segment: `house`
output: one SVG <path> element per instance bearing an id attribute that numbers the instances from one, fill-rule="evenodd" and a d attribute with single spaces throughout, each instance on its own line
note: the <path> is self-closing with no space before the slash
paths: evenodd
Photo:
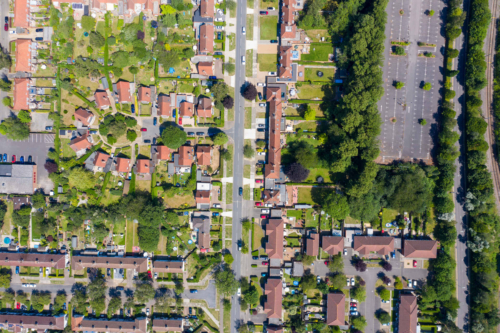
<path id="1" fill-rule="evenodd" d="M 282 39 L 294 39 L 296 36 L 297 31 L 295 23 L 294 25 L 280 24 L 280 28 L 281 36 Z"/>
<path id="2" fill-rule="evenodd" d="M 108 109 L 111 105 L 111 104 L 106 91 L 96 91 L 94 95 L 95 100 L 96 104 L 99 109 L 104 110 Z"/>
<path id="3" fill-rule="evenodd" d="M 193 103 L 186 101 L 180 102 L 179 115 L 184 118 L 189 118 L 193 117 L 194 113 L 194 108 Z"/>
<path id="4" fill-rule="evenodd" d="M 149 87 L 140 86 L 138 90 L 138 94 L 137 99 L 138 97 L 138 102 L 145 104 L 150 104 L 151 102 L 151 88 Z"/>
<path id="5" fill-rule="evenodd" d="M 418 322 L 418 312 L 417 297 L 411 294 L 401 294 L 400 296 L 399 309 L 398 333 L 417 333 L 421 331 L 417 328 Z"/>
<path id="6" fill-rule="evenodd" d="M 13 207 L 14 211 L 19 210 L 23 207 L 26 206 L 32 206 L 31 197 L 13 197 L 12 199 L 13 203 Z"/>
<path id="7" fill-rule="evenodd" d="M 344 239 L 343 237 L 335 236 L 323 236 L 322 239 L 322 250 L 326 252 L 331 256 L 341 253 L 344 247 Z"/>
<path id="8" fill-rule="evenodd" d="M 73 255 L 71 258 L 72 269 L 77 271 L 82 270 L 88 268 L 96 268 L 105 269 L 109 268 L 114 269 L 114 268 L 121 269 L 133 269 L 140 273 L 148 272 L 148 257 L 115 256 L 107 256 L 97 255 L 93 256 L 83 255 Z"/>
<path id="9" fill-rule="evenodd" d="M 157 332 L 183 332 L 184 328 L 183 319 L 179 318 L 174 319 L 170 318 L 166 318 L 164 319 L 155 317 L 153 320 L 152 329 L 152 331 Z"/>
<path id="10" fill-rule="evenodd" d="M 293 64 L 292 59 L 292 53 L 293 49 L 292 46 L 280 46 L 279 60 L 279 64 L 280 66 L 278 72 L 278 74 L 279 78 L 284 79 L 292 79 L 293 77 L 292 64 Z"/>
<path id="11" fill-rule="evenodd" d="M 160 15 L 160 0 L 130 0 L 126 2 L 126 8 L 125 15 L 129 17 L 138 15 L 142 12 L 148 12 L 155 16 Z"/>
<path id="12" fill-rule="evenodd" d="M 31 79 L 27 78 L 14 78 L 13 97 L 13 109 L 17 111 L 24 110 L 28 110 L 30 109 L 29 105 L 30 97 Z"/>
<path id="13" fill-rule="evenodd" d="M 270 219 L 266 227 L 266 234 L 267 238 L 266 249 L 265 249 L 270 259 L 283 259 L 283 253 L 284 231 L 284 223 L 282 219 Z"/>
<path id="14" fill-rule="evenodd" d="M 198 209 L 209 209 L 210 207 L 210 191 L 208 190 L 196 190 L 195 195 L 195 199 L 197 206 Z"/>
<path id="15" fill-rule="evenodd" d="M 211 159 L 212 151 L 211 146 L 197 146 L 196 151 L 197 164 L 200 165 L 210 165 L 211 163 Z"/>
<path id="16" fill-rule="evenodd" d="M 265 178 L 278 179 L 280 178 L 281 162 L 281 132 L 282 108 L 282 103 L 277 101 L 278 100 L 274 99 L 269 103 L 269 141 L 268 160 L 265 166 L 264 172 Z"/>
<path id="17" fill-rule="evenodd" d="M 201 0 L 200 9 L 200 16 L 204 18 L 214 18 L 215 11 L 215 7 L 214 0 Z"/>
<path id="18" fill-rule="evenodd" d="M 171 154 L 172 150 L 166 146 L 160 145 L 152 145 L 151 149 L 151 153 L 154 166 L 155 165 L 160 161 L 170 161 L 171 159 Z"/>
<path id="19" fill-rule="evenodd" d="M 110 332 L 133 333 L 148 333 L 147 324 L 147 317 L 135 317 L 135 319 L 126 319 L 122 318 L 118 319 L 96 318 L 89 318 L 82 315 L 72 315 L 71 324 L 71 328 L 73 332 Z"/>
<path id="20" fill-rule="evenodd" d="M 211 24 L 204 23 L 206 24 L 201 25 L 199 31 L 200 29 L 199 40 L 199 54 L 204 55 L 208 54 L 209 53 L 213 53 L 214 43 L 214 26 Z"/>
<path id="21" fill-rule="evenodd" d="M 132 165 L 131 164 L 131 160 L 127 158 L 119 157 L 115 157 L 111 171 L 115 171 L 117 173 L 129 173 L 131 169 Z"/>
<path id="22" fill-rule="evenodd" d="M 76 121 L 80 122 L 82 126 L 87 127 L 89 127 L 93 122 L 95 118 L 92 112 L 89 111 L 80 107 L 76 110 L 74 114 L 75 118 Z"/>
<path id="23" fill-rule="evenodd" d="M 85 168 L 95 173 L 98 172 L 107 172 L 111 166 L 111 162 L 110 155 L 100 151 L 95 151 L 89 156 L 85 162 Z"/>
<path id="24" fill-rule="evenodd" d="M 28 2 L 28 0 L 17 0 L 13 3 L 14 7 L 14 15 L 13 24 L 11 24 L 15 27 L 22 28 L 26 29 L 30 27 L 30 10 L 31 6 Z"/>
<path id="25" fill-rule="evenodd" d="M 198 117 L 208 118 L 213 116 L 213 107 L 211 99 L 206 97 L 200 97 L 198 100 L 197 109 L 197 113 Z"/>
<path id="26" fill-rule="evenodd" d="M 329 293 L 327 296 L 327 307 L 326 324 L 330 326 L 341 326 L 345 325 L 345 293 Z"/>
<path id="27" fill-rule="evenodd" d="M 194 162 L 194 148 L 190 146 L 182 146 L 179 149 L 179 153 L 175 155 L 179 156 L 178 157 L 178 165 L 181 166 L 187 166 L 191 167 Z"/>
<path id="28" fill-rule="evenodd" d="M 267 315 L 268 318 L 273 319 L 282 319 L 282 280 L 278 278 L 269 278 L 265 285 L 264 295 L 266 296 L 266 300 L 264 304 L 264 311 Z"/>
<path id="29" fill-rule="evenodd" d="M 276 205 L 280 205 L 281 202 L 280 197 L 280 191 L 275 189 L 267 190 L 267 189 L 262 192 L 262 198 L 264 203 L 269 204 Z"/>
<path id="30" fill-rule="evenodd" d="M 155 273 L 168 273 L 181 274 L 184 272 L 185 264 L 184 260 L 154 260 L 153 263 L 153 268 Z"/>
<path id="31" fill-rule="evenodd" d="M 320 235 L 314 230 L 309 233 L 309 237 L 306 240 L 306 254 L 310 256 L 318 256 L 319 252 L 319 245 Z"/>
<path id="32" fill-rule="evenodd" d="M 117 102 L 120 103 L 126 104 L 130 104 L 132 102 L 133 98 L 134 97 L 132 97 L 135 92 L 135 85 L 136 84 L 125 81 L 120 81 L 114 84 L 113 83 L 114 88 L 114 92 L 116 96 L 118 96 Z"/>
<path id="33" fill-rule="evenodd" d="M 17 312 L 12 311 L 0 312 L 0 327 L 2 331 L 13 332 L 26 332 L 30 331 L 35 332 L 60 331 L 64 330 L 68 323 L 68 319 L 67 314 L 53 315 L 42 314 L 37 312 L 29 312 L 16 310 Z"/>
<path id="34" fill-rule="evenodd" d="M 165 117 L 172 117 L 171 98 L 169 95 L 160 94 L 158 98 L 158 110 L 157 112 L 158 116 Z"/>
<path id="35" fill-rule="evenodd" d="M 197 65 L 198 70 L 198 74 L 208 76 L 213 76 L 214 74 L 214 66 L 213 62 L 199 62 Z"/>
<path id="36" fill-rule="evenodd" d="M 47 267 L 55 269 L 64 269 L 66 266 L 66 258 L 65 254 L 55 254 L 37 253 L 15 252 L 0 252 L 0 265 L 9 267 L 13 266 L 32 267 Z"/>
<path id="37" fill-rule="evenodd" d="M 283 327 L 275 326 L 268 326 L 267 328 L 267 332 L 270 333 L 283 333 Z"/>
<path id="38" fill-rule="evenodd" d="M 150 163 L 151 161 L 147 159 L 138 159 L 136 163 L 135 173 L 138 174 L 149 175 L 150 173 Z"/>
<path id="39" fill-rule="evenodd" d="M 115 10 L 118 6 L 119 2 L 119 0 L 94 0 L 92 1 L 91 2 L 91 11 L 93 12 L 97 12 L 105 14 L 105 13 L 109 11 L 111 12 Z M 122 7 L 121 5 L 122 13 L 119 13 L 119 15 L 123 15 L 123 5 Z"/>
<path id="40" fill-rule="evenodd" d="M 281 88 L 277 87 L 271 87 L 267 86 L 266 89 L 266 101 L 269 102 L 276 102 L 280 103 L 282 102 L 281 97 Z"/>
<path id="41" fill-rule="evenodd" d="M 36 47 L 32 46 L 32 39 L 17 39 L 15 43 L 16 47 L 15 52 L 16 61 L 15 62 L 15 72 L 34 72 L 34 68 L 32 66 L 32 50 L 36 50 Z"/>
<path id="42" fill-rule="evenodd" d="M 404 239 L 403 252 L 402 250 L 403 255 L 407 258 L 414 258 L 435 259 L 437 256 L 437 241 L 431 240 L 412 240 Z"/>
<path id="43" fill-rule="evenodd" d="M 381 255 L 387 255 L 394 250 L 394 237 L 378 236 L 354 236 L 354 245 L 353 249 L 358 252 L 362 256 L 367 256 L 372 252 L 376 252 Z"/>
<path id="44" fill-rule="evenodd" d="M 37 165 L 33 164 L 5 164 L 0 166 L 0 193 L 9 194 L 33 194 L 37 185 Z"/>
<path id="45" fill-rule="evenodd" d="M 81 135 L 74 138 L 70 141 L 70 146 L 75 152 L 77 156 L 80 156 L 84 154 L 88 150 L 86 149 L 91 149 L 92 145 L 92 138 L 88 133 L 88 131 L 86 131 L 82 134 Z"/>
<path id="46" fill-rule="evenodd" d="M 194 213 L 192 220 L 193 230 L 198 233 L 196 238 L 198 246 L 201 249 L 210 250 L 210 218 L 202 213 Z"/>

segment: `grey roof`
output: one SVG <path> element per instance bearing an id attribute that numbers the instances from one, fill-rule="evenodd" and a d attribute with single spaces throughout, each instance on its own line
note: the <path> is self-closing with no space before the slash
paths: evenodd
<path id="1" fill-rule="evenodd" d="M 3 165 L 0 165 L 0 176 L 4 177 L 5 176 L 11 176 L 12 174 L 12 164 L 7 164 Z"/>
<path id="2" fill-rule="evenodd" d="M 300 262 L 294 261 L 293 264 L 293 271 L 292 276 L 299 277 L 303 276 L 304 272 L 304 268 L 302 263 Z"/>
<path id="3" fill-rule="evenodd" d="M 169 162 L 168 165 L 168 169 L 167 171 L 169 175 L 173 175 L 175 173 L 175 169 L 174 164 L 173 162 Z"/>
<path id="4" fill-rule="evenodd" d="M 202 174 L 202 170 L 197 170 L 197 175 L 196 180 L 199 182 L 211 182 L 211 177 L 209 176 L 205 176 Z"/>
<path id="5" fill-rule="evenodd" d="M 194 12 L 193 17 L 193 22 L 196 23 L 211 23 L 213 22 L 213 18 L 207 18 L 201 17 L 200 13 L 201 9 L 201 7 L 200 7 Z M 199 24 L 198 25 L 199 27 Z"/>
<path id="6" fill-rule="evenodd" d="M 13 194 L 34 194 L 33 177 L 33 171 L 36 165 L 20 164 L 12 164 L 11 167 L 11 173 L 9 176 L 7 168 L 3 168 L 0 172 L 0 193 Z"/>
<path id="7" fill-rule="evenodd" d="M 277 268 L 271 268 L 269 271 L 269 276 L 274 277 L 280 277 L 281 269 Z"/>

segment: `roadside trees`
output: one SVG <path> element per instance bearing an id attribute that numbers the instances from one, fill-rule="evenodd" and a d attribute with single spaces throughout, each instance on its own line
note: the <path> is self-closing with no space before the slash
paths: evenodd
<path id="1" fill-rule="evenodd" d="M 175 150 L 177 149 L 185 143 L 187 139 L 187 134 L 180 128 L 174 125 L 169 125 L 167 126 L 166 126 L 161 135 L 162 141 L 166 146 L 170 148 Z"/>
<path id="2" fill-rule="evenodd" d="M 247 158 L 253 158 L 255 156 L 255 152 L 251 145 L 247 144 L 244 146 L 243 153 L 244 157 Z"/>
<path id="3" fill-rule="evenodd" d="M 385 301 L 389 301 L 390 299 L 390 291 L 383 287 L 380 287 L 377 291 L 378 293 L 380 298 Z"/>
<path id="4" fill-rule="evenodd" d="M 216 288 L 217 287 L 221 296 L 227 297 L 234 294 L 237 290 L 239 286 L 239 282 L 236 280 L 234 272 L 231 269 L 228 264 L 221 264 L 217 269 L 214 274 Z"/>
<path id="5" fill-rule="evenodd" d="M 422 89 L 428 91 L 430 91 L 432 87 L 431 83 L 427 82 L 423 85 Z"/>
<path id="6" fill-rule="evenodd" d="M 257 96 L 257 90 L 254 84 L 248 84 L 245 88 L 242 95 L 243 95 L 244 98 L 250 101 L 254 101 Z"/>

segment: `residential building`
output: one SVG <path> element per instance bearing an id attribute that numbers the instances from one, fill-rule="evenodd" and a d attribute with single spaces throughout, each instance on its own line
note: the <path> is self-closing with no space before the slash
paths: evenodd
<path id="1" fill-rule="evenodd" d="M 13 109 L 16 111 L 25 110 L 29 110 L 34 107 L 30 107 L 30 98 L 31 78 L 14 78 L 13 95 Z"/>
<path id="2" fill-rule="evenodd" d="M 326 324 L 332 326 L 341 326 L 345 325 L 345 294 L 340 292 L 341 293 L 329 293 L 327 296 L 327 307 Z"/>
<path id="3" fill-rule="evenodd" d="M 208 54 L 209 53 L 213 53 L 214 45 L 214 26 L 211 24 L 204 23 L 206 24 L 201 25 L 199 31 L 200 31 L 199 38 L 199 54 L 204 55 Z"/>
<path id="4" fill-rule="evenodd" d="M 265 178 L 278 179 L 280 178 L 281 162 L 281 132 L 282 108 L 282 103 L 277 101 L 276 99 L 274 99 L 269 102 L 269 141 L 268 160 L 266 165 L 264 171 Z"/>
<path id="5" fill-rule="evenodd" d="M 343 237 L 335 236 L 323 236 L 322 239 L 322 249 L 330 255 L 332 256 L 341 253 L 344 247 L 344 239 Z"/>
<path id="6" fill-rule="evenodd" d="M 30 9 L 31 7 L 28 1 L 29 0 L 17 0 L 13 2 L 14 9 L 14 13 L 13 26 L 26 29 L 30 27 Z"/>
<path id="7" fill-rule="evenodd" d="M 403 248 L 403 252 L 402 250 L 403 255 L 407 258 L 414 258 L 435 259 L 437 256 L 437 241 L 431 240 L 412 240 L 404 239 Z"/>
<path id="8" fill-rule="evenodd" d="M 70 146 L 75 152 L 77 156 L 78 157 L 86 153 L 87 149 L 91 149 L 92 147 L 92 138 L 88 133 L 88 131 L 83 132 L 85 133 L 80 133 L 70 141 Z"/>
<path id="9" fill-rule="evenodd" d="M 32 253 L 20 252 L 0 252 L 0 265 L 9 267 L 13 266 L 30 267 L 47 267 L 55 269 L 65 269 L 66 258 L 65 254 Z"/>
<path id="10" fill-rule="evenodd" d="M 150 13 L 154 16 L 157 16 L 161 14 L 160 9 L 160 0 L 130 0 L 126 2 L 126 10 L 125 15 L 130 17 L 138 15 L 142 12 L 146 12 Z"/>
<path id="11" fill-rule="evenodd" d="M 135 172 L 136 174 L 149 175 L 151 172 L 151 165 L 150 163 L 151 161 L 147 159 L 140 159 L 136 161 L 136 165 Z"/>
<path id="12" fill-rule="evenodd" d="M 104 110 L 108 109 L 111 105 L 111 104 L 106 91 L 96 91 L 94 95 L 95 100 L 96 104 L 99 109 Z"/>
<path id="13" fill-rule="evenodd" d="M 147 317 L 135 317 L 135 319 L 124 318 L 116 319 L 108 319 L 107 317 L 101 318 L 89 318 L 82 315 L 72 315 L 71 324 L 72 331 L 77 332 L 83 331 L 84 332 L 109 332 L 132 333 L 147 333 Z"/>
<path id="14" fill-rule="evenodd" d="M 281 201 L 280 191 L 275 189 L 267 190 L 267 189 L 262 192 L 262 198 L 264 203 L 274 205 L 272 206 L 280 205 Z"/>
<path id="15" fill-rule="evenodd" d="M 190 168 L 194 162 L 194 148 L 191 146 L 181 146 L 180 148 L 179 146 L 178 154 L 174 154 L 174 162 L 176 167 L 189 167 L 190 170 Z"/>
<path id="16" fill-rule="evenodd" d="M 145 104 L 150 104 L 151 102 L 151 89 L 150 87 L 141 86 L 138 90 L 138 94 L 137 99 L 138 97 L 138 102 Z"/>
<path id="17" fill-rule="evenodd" d="M 195 199 L 197 206 L 198 209 L 209 209 L 210 207 L 210 191 L 208 190 L 196 190 L 195 195 Z"/>
<path id="18" fill-rule="evenodd" d="M 169 95 L 160 94 L 158 98 L 158 110 L 157 112 L 158 116 L 163 117 L 172 117 L 171 98 Z"/>
<path id="19" fill-rule="evenodd" d="M 196 149 L 197 164 L 206 166 L 211 164 L 211 159 L 212 151 L 211 146 L 200 146 L 198 145 Z"/>
<path id="20" fill-rule="evenodd" d="M 74 115 L 76 121 L 80 122 L 82 126 L 87 127 L 89 127 L 93 122 L 95 118 L 92 112 L 81 107 L 80 107 L 75 111 Z"/>
<path id="21" fill-rule="evenodd" d="M 280 24 L 281 38 L 284 39 L 294 39 L 296 36 L 297 32 L 296 25 L 294 24 L 295 25 Z"/>
<path id="22" fill-rule="evenodd" d="M 399 310 L 398 331 L 400 333 L 417 333 L 421 331 L 417 328 L 418 324 L 418 312 L 417 297 L 411 294 L 400 294 Z"/>
<path id="23" fill-rule="evenodd" d="M 283 253 L 284 231 L 284 223 L 282 219 L 270 219 L 266 227 L 266 237 L 267 235 L 266 252 L 270 259 L 283 259 Z"/>
<path id="24" fill-rule="evenodd" d="M 319 252 L 319 246 L 320 236 L 315 230 L 309 232 L 309 236 L 306 240 L 306 254 L 310 256 L 318 256 Z"/>
<path id="25" fill-rule="evenodd" d="M 281 88 L 277 87 L 271 87 L 267 86 L 266 89 L 266 101 L 271 103 L 272 102 L 282 103 L 281 96 Z"/>
<path id="26" fill-rule="evenodd" d="M 19 210 L 25 206 L 31 206 L 32 204 L 31 197 L 27 196 L 23 197 L 14 197 L 12 198 L 13 206 L 14 211 Z"/>
<path id="27" fill-rule="evenodd" d="M 197 243 L 199 248 L 208 251 L 210 248 L 211 243 L 210 242 L 210 218 L 202 213 L 194 213 L 192 220 L 193 229 L 197 234 Z"/>
<path id="28" fill-rule="evenodd" d="M 110 155 L 101 151 L 95 151 L 89 156 L 85 162 L 85 168 L 95 173 L 98 172 L 106 172 L 110 170 L 112 160 L 110 159 Z"/>
<path id="29" fill-rule="evenodd" d="M 183 332 L 184 330 L 184 326 L 183 319 L 178 319 L 166 318 L 164 319 L 155 317 L 153 320 L 152 329 L 155 332 Z"/>
<path id="30" fill-rule="evenodd" d="M 91 10 L 94 12 L 98 12 L 104 14 L 109 11 L 110 12 L 114 11 L 119 7 L 119 0 L 91 0 Z M 120 15 L 123 15 L 123 6 L 120 6 L 121 8 L 121 13 L 117 13 Z"/>
<path id="31" fill-rule="evenodd" d="M 131 164 L 131 160 L 127 158 L 119 157 L 115 157 L 115 158 L 112 165 L 111 171 L 113 171 L 117 173 L 129 173 L 131 170 L 132 165 Z"/>
<path id="32" fill-rule="evenodd" d="M 275 326 L 268 326 L 267 328 L 267 332 L 270 333 L 283 333 L 283 327 Z"/>
<path id="33" fill-rule="evenodd" d="M 181 274 L 183 273 L 185 268 L 185 264 L 184 260 L 154 260 L 153 262 L 153 266 L 154 272 L 159 273 L 168 273 Z"/>
<path id="34" fill-rule="evenodd" d="M 286 79 L 290 80 L 293 79 L 293 73 L 292 64 L 293 66 L 292 57 L 292 53 L 293 49 L 292 46 L 280 46 L 279 59 L 279 65 L 278 75 L 280 79 Z"/>
<path id="35" fill-rule="evenodd" d="M 4 164 L 0 166 L 0 193 L 5 194 L 33 194 L 36 187 L 37 189 L 37 165 L 29 164 Z"/>
<path id="36" fill-rule="evenodd" d="M 173 150 L 172 150 L 166 146 L 160 145 L 152 145 L 151 148 L 151 153 L 153 164 L 153 165 L 157 165 L 160 161 L 170 161 L 171 159 L 171 154 Z"/>
<path id="37" fill-rule="evenodd" d="M 34 49 L 36 53 L 36 46 L 32 45 L 32 39 L 22 39 L 20 38 L 15 41 L 16 46 L 15 53 L 15 72 L 29 72 L 31 73 L 35 71 L 35 69 L 32 65 L 32 52 Z"/>
<path id="38" fill-rule="evenodd" d="M 266 296 L 266 300 L 264 304 L 264 311 L 267 315 L 268 318 L 273 319 L 282 319 L 282 280 L 278 278 L 268 278 L 265 286 L 264 295 Z"/>
<path id="39" fill-rule="evenodd" d="M 376 252 L 381 255 L 387 255 L 394 250 L 394 237 L 378 236 L 354 236 L 354 251 L 358 251 L 361 256 L 367 256 L 372 252 Z"/>
<path id="40" fill-rule="evenodd" d="M 133 99 L 133 95 L 135 92 L 135 83 L 133 83 L 125 81 L 119 81 L 113 85 L 115 96 L 117 96 L 117 103 L 129 104 L 132 103 Z"/>
<path id="41" fill-rule="evenodd" d="M 215 10 L 215 5 L 214 0 L 201 0 L 200 9 L 200 16 L 204 18 L 214 18 Z"/>
<path id="42" fill-rule="evenodd" d="M 198 100 L 197 109 L 197 113 L 198 117 L 207 118 L 212 117 L 213 115 L 213 107 L 211 99 L 207 97 L 200 97 Z"/>
<path id="43" fill-rule="evenodd" d="M 54 316 L 35 312 L 31 312 L 9 311 L 7 310 L 3 312 L 0 312 L 0 328 L 2 331 L 15 332 L 26 332 L 31 331 L 36 332 L 59 331 L 64 330 L 68 323 L 68 319 L 67 314 L 62 314 Z"/>
<path id="44" fill-rule="evenodd" d="M 193 117 L 194 113 L 194 108 L 193 103 L 186 101 L 180 102 L 179 115 L 184 118 L 189 118 Z"/>
<path id="45" fill-rule="evenodd" d="M 198 70 L 198 74 L 208 76 L 213 76 L 214 74 L 214 67 L 213 62 L 199 62 L 197 65 Z"/>
<path id="46" fill-rule="evenodd" d="M 72 269 L 77 271 L 82 270 L 86 268 L 115 269 L 133 269 L 140 273 L 148 272 L 148 257 L 139 257 L 117 256 L 104 256 L 100 255 L 98 256 L 74 255 L 71 257 Z"/>

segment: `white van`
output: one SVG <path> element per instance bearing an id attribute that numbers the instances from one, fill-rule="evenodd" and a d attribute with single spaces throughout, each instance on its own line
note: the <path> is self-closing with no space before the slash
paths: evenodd
<path id="1" fill-rule="evenodd" d="M 242 27 L 242 34 L 245 35 L 246 33 L 246 28 L 244 27 Z"/>
<path id="2" fill-rule="evenodd" d="M 242 56 L 241 61 L 241 62 L 244 66 L 245 62 L 245 56 Z"/>

